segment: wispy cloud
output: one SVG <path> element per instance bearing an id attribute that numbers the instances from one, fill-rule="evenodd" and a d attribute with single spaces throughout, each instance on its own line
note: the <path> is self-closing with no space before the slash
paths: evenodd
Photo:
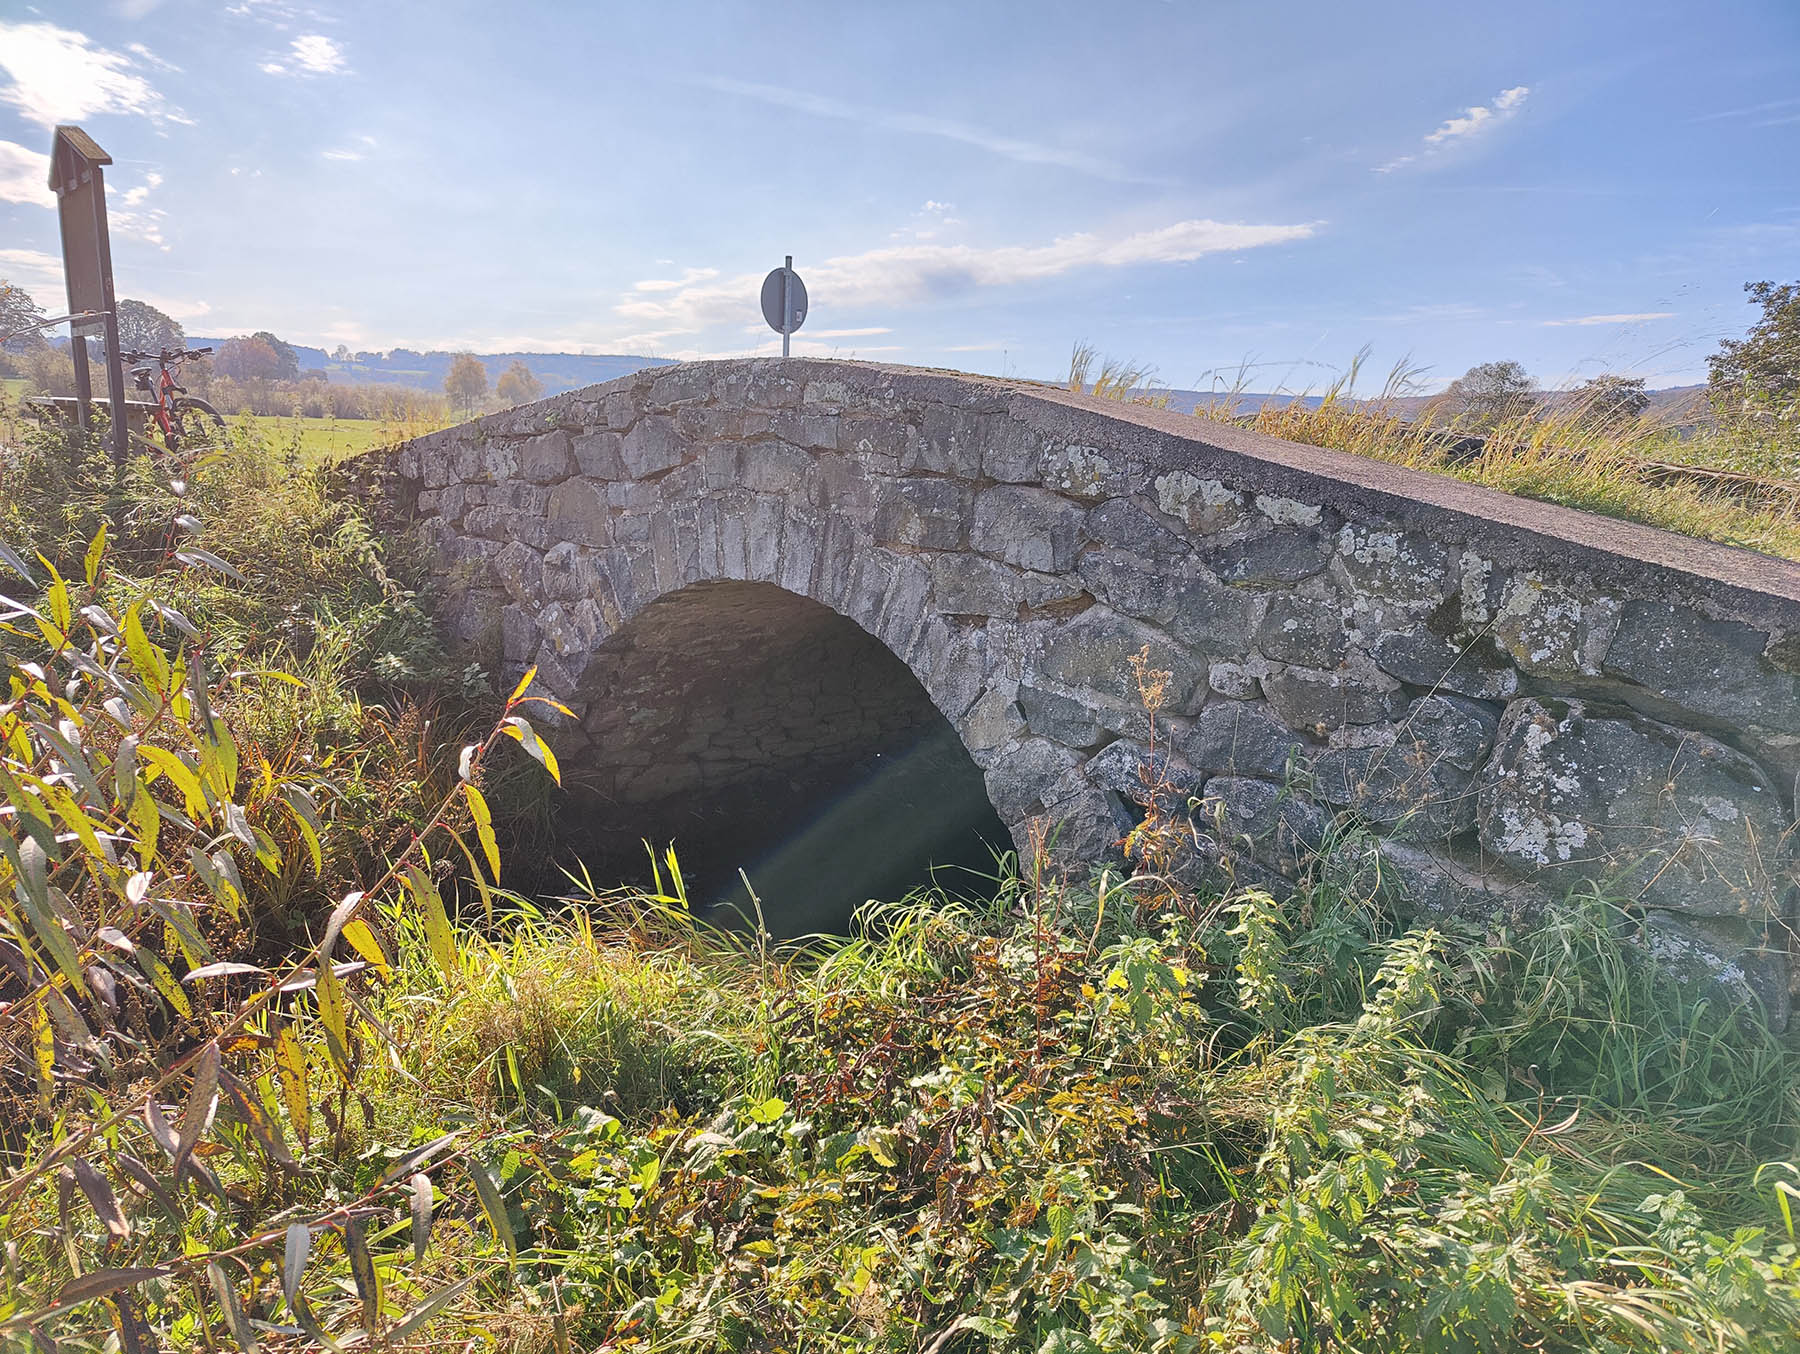
<path id="1" fill-rule="evenodd" d="M 1020 163 L 1056 166 L 1107 180 L 1126 183 L 1161 183 L 1167 180 L 1139 174 L 1115 162 L 1077 150 L 1046 145 L 940 117 L 862 105 L 792 89 L 720 77 L 700 77 L 694 82 L 704 87 L 823 118 L 854 122 L 891 131 L 936 137 L 969 145 Z"/>
<path id="2" fill-rule="evenodd" d="M 0 68 L 9 80 L 0 90 L 0 102 L 16 107 L 24 118 L 47 128 L 62 122 L 80 122 L 98 114 L 113 113 L 145 116 L 157 122 L 191 123 L 134 67 L 147 62 L 93 44 L 85 34 L 44 22 L 10 23 L 0 21 Z"/>
<path id="3" fill-rule="evenodd" d="M 1676 312 L 1644 312 L 1635 313 L 1596 314 L 1564 319 L 1545 320 L 1541 323 L 1547 327 L 1628 325 L 1673 318 Z"/>
<path id="4" fill-rule="evenodd" d="M 1179 221 L 1163 228 L 1114 237 L 1085 233 L 1062 237 L 1048 244 L 981 248 L 964 245 L 907 244 L 832 258 L 804 271 L 812 297 L 836 308 L 906 305 L 948 298 L 979 289 L 1043 281 L 1083 269 L 1188 262 L 1210 254 L 1231 252 L 1306 239 L 1315 233 L 1319 223 L 1257 225 L 1199 220 Z M 688 270 L 710 275 L 670 286 L 659 280 L 648 288 L 640 282 L 614 312 L 642 329 L 615 342 L 643 344 L 699 333 L 753 316 L 760 275 L 748 274 L 721 279 L 711 270 Z"/>
<path id="5" fill-rule="evenodd" d="M 125 191 L 109 210 L 109 229 L 114 236 L 141 240 L 167 252 L 170 247 L 162 232 L 168 214 L 164 208 L 146 205 L 152 194 L 163 182 L 163 176 L 157 171 L 146 172 L 143 182 Z"/>
<path id="6" fill-rule="evenodd" d="M 1742 107 L 1718 111 L 1693 118 L 1691 122 L 1700 123 L 1721 120 L 1747 120 L 1753 128 L 1786 125 L 1800 120 L 1800 97 L 1788 97 Z"/>
<path id="7" fill-rule="evenodd" d="M 356 162 L 364 159 L 368 151 L 374 149 L 378 143 L 374 137 L 364 134 L 354 138 L 355 143 L 326 149 L 321 154 L 324 159 L 343 162 Z"/>
<path id="8" fill-rule="evenodd" d="M 330 75 L 345 73 L 349 68 L 341 45 L 332 39 L 320 34 L 307 34 L 294 39 L 286 58 L 263 63 L 261 69 L 267 74 L 279 76 L 293 75 L 306 76 Z"/>
<path id="9" fill-rule="evenodd" d="M 1502 91 L 1489 104 L 1472 106 L 1459 115 L 1448 119 L 1423 138 L 1421 151 L 1400 156 L 1374 168 L 1376 173 L 1390 173 L 1413 164 L 1429 164 L 1451 149 L 1467 144 L 1516 116 L 1531 92 L 1530 86 L 1519 85 Z"/>
<path id="10" fill-rule="evenodd" d="M 0 201 L 54 208 L 57 199 L 47 186 L 50 160 L 48 155 L 10 141 L 0 140 Z"/>

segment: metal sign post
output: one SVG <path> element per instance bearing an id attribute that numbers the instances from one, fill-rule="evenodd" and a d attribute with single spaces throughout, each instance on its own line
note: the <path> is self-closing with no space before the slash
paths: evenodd
<path id="1" fill-rule="evenodd" d="M 113 161 L 80 127 L 65 125 L 55 128 L 48 187 L 57 195 L 71 328 L 71 355 L 75 375 L 78 431 L 86 432 L 92 391 L 87 362 L 87 338 L 97 333 L 102 338 L 111 408 L 111 441 L 115 461 L 122 463 L 127 455 L 129 434 L 123 366 L 120 353 L 102 167 Z"/>
<path id="2" fill-rule="evenodd" d="M 761 293 L 761 307 L 766 322 L 783 336 L 783 357 L 790 356 L 790 336 L 803 325 L 808 311 L 808 298 L 804 284 L 792 267 L 792 256 L 787 256 L 783 267 L 772 270 L 765 278 Z"/>

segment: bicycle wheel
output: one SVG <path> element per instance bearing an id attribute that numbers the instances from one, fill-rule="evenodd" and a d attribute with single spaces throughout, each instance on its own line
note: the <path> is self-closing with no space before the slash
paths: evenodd
<path id="1" fill-rule="evenodd" d="M 226 426 L 222 417 L 207 401 L 194 397 L 180 397 L 173 401 L 170 408 L 172 431 L 169 450 L 190 457 L 205 451 L 224 448 Z"/>

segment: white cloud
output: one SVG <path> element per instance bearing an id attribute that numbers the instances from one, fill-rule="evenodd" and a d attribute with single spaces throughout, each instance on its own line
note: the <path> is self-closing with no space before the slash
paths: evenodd
<path id="1" fill-rule="evenodd" d="M 1043 145 L 939 117 L 860 105 L 782 87 L 717 77 L 706 77 L 694 81 L 704 87 L 827 119 L 849 121 L 893 131 L 937 137 L 969 145 L 1020 163 L 1059 166 L 1118 183 L 1161 183 L 1167 180 L 1139 175 L 1111 161 L 1079 151 Z"/>
<path id="2" fill-rule="evenodd" d="M 150 117 L 155 122 L 191 123 L 134 69 L 133 57 L 93 45 L 84 34 L 48 23 L 0 23 L 0 67 L 11 82 L 0 88 L 0 101 L 15 106 L 27 120 L 48 128 L 62 122 L 81 122 L 97 114 L 118 113 Z"/>
<path id="3" fill-rule="evenodd" d="M 1646 312 L 1638 313 L 1596 314 L 1566 319 L 1547 320 L 1542 322 L 1547 327 L 1617 325 L 1634 324 L 1672 318 L 1676 312 Z"/>
<path id="4" fill-rule="evenodd" d="M 0 140 L 0 201 L 54 208 L 57 200 L 47 186 L 49 170 L 49 156 L 13 142 Z"/>
<path id="5" fill-rule="evenodd" d="M 269 75 L 328 75 L 345 73 L 349 68 L 341 45 L 332 39 L 320 34 L 307 34 L 294 39 L 285 61 L 273 60 L 262 64 L 261 69 Z"/>
<path id="6" fill-rule="evenodd" d="M 1531 92 L 1530 87 L 1521 85 L 1501 91 L 1490 104 L 1469 107 L 1463 114 L 1446 120 L 1436 129 L 1424 137 L 1422 151 L 1400 156 L 1376 168 L 1376 172 L 1387 173 L 1421 161 L 1429 162 L 1452 147 L 1465 144 L 1509 120 L 1516 115 Z"/>
<path id="7" fill-rule="evenodd" d="M 140 205 L 154 189 L 160 186 L 163 181 L 163 175 L 153 171 L 146 174 L 144 183 L 127 190 L 123 195 L 123 202 L 128 206 Z"/>
<path id="8" fill-rule="evenodd" d="M 36 249 L 0 248 L 0 275 L 32 295 L 33 299 L 50 314 L 61 314 L 66 308 L 66 296 L 61 259 Z"/>
<path id="9" fill-rule="evenodd" d="M 880 326 L 834 329 L 814 331 L 811 336 L 818 339 L 859 337 L 885 335 L 892 332 L 892 328 Z"/>
<path id="10" fill-rule="evenodd" d="M 1113 238 L 1087 233 L 1065 236 L 1045 245 L 984 248 L 962 245 L 905 244 L 829 259 L 803 271 L 812 298 L 843 308 L 916 304 L 983 288 L 1042 281 L 1080 269 L 1185 262 L 1207 255 L 1305 239 L 1315 233 L 1316 224 L 1252 225 L 1189 219 L 1158 229 Z M 644 328 L 617 341 L 644 344 L 738 322 L 753 314 L 761 276 L 752 273 L 717 281 L 714 270 L 688 270 L 708 276 L 674 284 L 637 285 L 636 292 L 615 306 L 616 313 Z"/>
<path id="11" fill-rule="evenodd" d="M 718 270 L 713 268 L 687 268 L 679 279 L 652 279 L 640 281 L 634 284 L 634 290 L 654 293 L 676 291 L 700 281 L 711 279 L 718 275 Z"/>

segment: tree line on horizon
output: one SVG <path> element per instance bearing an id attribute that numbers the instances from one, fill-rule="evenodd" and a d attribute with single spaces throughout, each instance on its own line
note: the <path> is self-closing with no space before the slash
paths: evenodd
<path id="1" fill-rule="evenodd" d="M 184 367 L 184 381 L 226 411 L 348 419 L 393 417 L 396 400 L 416 409 L 418 388 L 328 379 L 324 371 L 303 371 L 296 347 L 268 330 L 226 339 L 211 358 Z M 1750 302 L 1761 311 L 1742 340 L 1725 340 L 1708 360 L 1708 399 L 1715 416 L 1729 426 L 1782 440 L 1800 437 L 1800 284 L 1764 281 L 1745 284 Z M 1652 406 L 1644 378 L 1604 372 L 1570 391 L 1545 394 L 1517 360 L 1496 360 L 1475 365 L 1428 403 L 1434 414 L 1477 434 L 1552 401 L 1570 401 L 1589 418 L 1624 427 L 1641 418 Z M 21 377 L 40 395 L 71 395 L 75 379 L 66 341 L 56 344 L 34 327 L 45 315 L 28 293 L 0 277 L 0 337 L 0 373 Z M 514 359 L 493 383 L 486 363 L 467 350 L 453 354 L 441 388 L 448 408 L 464 417 L 537 400 L 545 384 L 524 361 Z M 185 344 L 183 325 L 153 305 L 129 297 L 117 303 L 122 348 L 153 351 Z M 369 358 L 340 344 L 333 356 L 341 365 Z M 91 365 L 96 392 L 104 391 L 104 363 Z"/>
<path id="2" fill-rule="evenodd" d="M 269 330 L 228 338 L 208 357 L 183 365 L 181 381 L 227 413 L 350 419 L 388 419 L 414 416 L 434 395 L 414 387 L 329 379 L 324 371 L 303 369 L 297 348 Z M 74 368 L 67 341 L 55 342 L 33 326 L 45 318 L 42 309 L 21 289 L 0 278 L 0 335 L 12 335 L 0 347 L 0 373 L 23 378 L 37 394 L 66 397 L 74 394 Z M 486 410 L 531 402 L 543 394 L 543 383 L 523 361 L 513 360 L 490 389 L 487 367 L 467 352 L 456 354 L 444 384 L 444 407 L 467 416 Z M 188 341 L 181 323 L 151 304 L 127 297 L 116 308 L 121 349 L 148 352 L 183 348 Z M 106 395 L 107 378 L 98 343 L 90 339 L 90 381 L 97 396 Z"/>

